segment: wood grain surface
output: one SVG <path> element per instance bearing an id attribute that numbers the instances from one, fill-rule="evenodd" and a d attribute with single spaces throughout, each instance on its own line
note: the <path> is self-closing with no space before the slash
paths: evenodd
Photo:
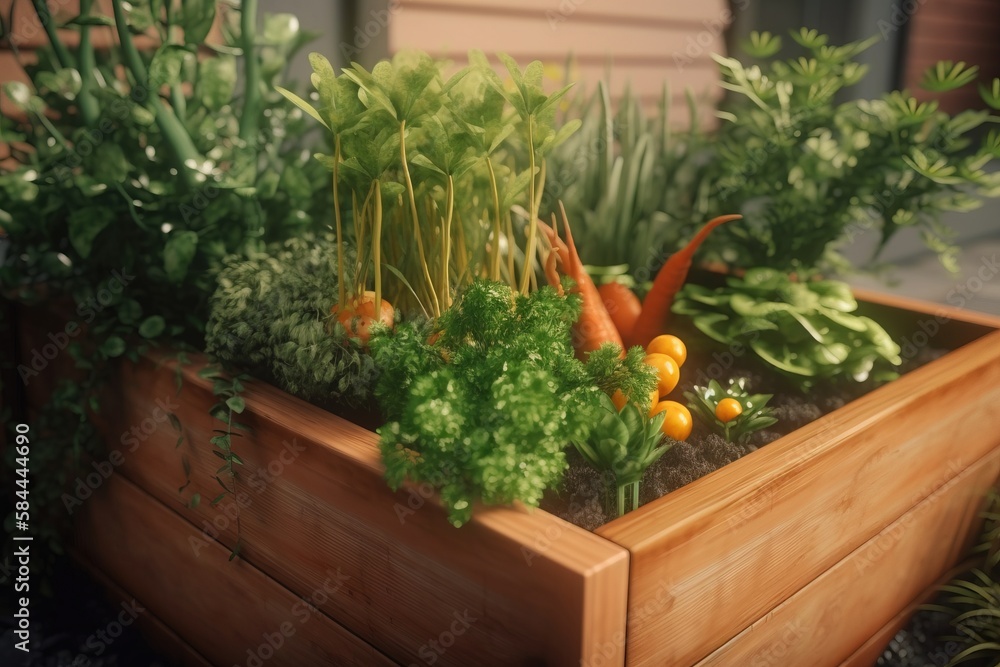
<path id="1" fill-rule="evenodd" d="M 984 504 L 985 497 L 1000 472 L 1000 452 L 998 448 L 952 479 L 842 560 L 699 663 L 699 667 L 738 665 L 757 667 L 765 665 L 808 665 L 812 667 L 836 667 L 854 654 L 854 647 L 863 645 L 884 622 L 898 613 L 901 600 L 906 601 L 905 608 L 954 564 L 969 546 L 969 536 L 980 523 L 978 515 Z"/>
<path id="2" fill-rule="evenodd" d="M 1000 441 L 993 406 L 1000 397 L 1000 338 L 998 318 L 882 295 L 858 293 L 868 300 L 861 308 L 905 338 L 925 331 L 925 346 L 963 347 L 726 467 L 590 534 L 546 513 L 518 508 L 483 509 L 469 526 L 453 529 L 430 489 L 409 488 L 393 495 L 384 485 L 374 434 L 259 382 L 250 384 L 245 420 L 255 431 L 233 445 L 247 465 L 241 470 L 243 555 L 249 564 L 297 595 L 308 595 L 332 566 L 349 576 L 337 594 L 319 608 L 332 619 L 399 662 L 447 664 L 624 664 L 626 604 L 628 609 L 628 665 L 693 665 L 752 627 L 759 641 L 782 625 L 760 622 L 927 500 L 947 492 L 949 511 L 973 517 L 983 480 L 968 471 L 981 460 L 990 460 Z M 110 448 L 121 453 L 120 473 L 183 518 L 189 552 L 236 544 L 231 500 L 213 508 L 206 501 L 219 492 L 208 438 L 219 425 L 206 414 L 212 399 L 208 381 L 196 376 L 197 365 L 182 368 L 183 390 L 177 394 L 175 363 L 163 353 L 126 368 L 109 403 L 122 408 L 105 423 Z M 876 636 L 916 595 L 905 588 L 843 642 L 844 657 Z M 955 549 L 973 530 L 972 520 L 956 523 L 955 541 L 924 534 L 926 577 L 943 574 Z M 58 327 L 62 319 L 49 317 L 21 327 L 30 340 Z M 185 441 L 176 448 L 177 434 L 164 416 L 168 410 L 179 417 Z M 457 618 L 475 618 L 462 632 L 447 636 Z M 195 510 L 183 503 L 195 491 L 205 499 Z M 893 550 L 880 561 L 913 556 L 907 549 Z M 186 458 L 192 483 L 180 496 Z M 28 398 L 38 401 L 43 383 Z"/>
<path id="3" fill-rule="evenodd" d="M 245 665 L 262 664 L 293 667 L 355 666 L 360 667 L 397 665 L 309 604 L 339 584 L 334 576 L 307 596 L 296 595 L 245 561 L 229 562 L 227 549 L 214 542 L 195 555 L 188 545 L 189 523 L 120 475 L 112 475 L 95 493 L 81 511 L 76 526 L 78 551 L 95 567 L 110 575 L 114 582 L 136 600 L 139 609 L 147 609 L 164 622 L 214 666 Z"/>
<path id="4" fill-rule="evenodd" d="M 375 434 L 263 384 L 253 383 L 245 395 L 248 409 L 239 419 L 253 428 L 252 436 L 234 439 L 234 449 L 244 461 L 238 484 L 244 559 L 299 595 L 308 594 L 333 570 L 346 576 L 343 587 L 319 608 L 400 663 L 433 659 L 436 665 L 576 665 L 600 652 L 610 664 L 623 664 L 628 558 L 626 550 L 549 514 L 520 507 L 484 509 L 461 530 L 450 525 L 430 488 L 412 488 L 393 494 L 383 481 Z M 207 412 L 213 402 L 208 381 L 196 376 L 197 365 L 183 368 L 183 389 L 176 393 L 174 363 L 162 357 L 123 370 L 119 396 L 107 399 L 122 409 L 107 426 L 109 444 L 121 451 L 123 475 L 189 520 L 185 548 L 195 550 L 217 539 L 231 549 L 235 544 L 235 503 L 227 498 L 214 508 L 207 502 L 221 491 L 214 477 L 220 464 L 207 441 L 217 427 Z M 203 500 L 196 509 L 185 507 L 177 490 L 185 484 L 184 458 L 191 468 L 191 484 L 183 494 L 200 493 Z M 179 418 L 186 441 L 176 449 L 177 434 L 163 415 L 168 409 Z"/>

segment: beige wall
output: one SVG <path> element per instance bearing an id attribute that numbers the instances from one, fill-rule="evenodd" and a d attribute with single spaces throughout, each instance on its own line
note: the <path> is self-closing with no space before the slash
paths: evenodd
<path id="1" fill-rule="evenodd" d="M 722 92 L 717 85 L 718 73 L 709 53 L 725 51 L 723 31 L 733 18 L 727 0 L 474 0 L 399 0 L 388 5 L 390 13 L 385 48 L 390 52 L 408 48 L 421 48 L 436 56 L 463 61 L 468 50 L 474 48 L 490 53 L 505 52 L 516 58 L 522 65 L 537 58 L 549 66 L 553 86 L 558 84 L 569 54 L 573 57 L 572 75 L 590 88 L 611 68 L 611 92 L 618 98 L 628 82 L 647 108 L 656 108 L 665 79 L 671 86 L 675 121 L 686 118 L 683 97 L 685 88 L 690 88 L 702 102 L 702 120 L 712 121 L 712 105 Z M 359 16 L 370 18 L 370 8 Z"/>

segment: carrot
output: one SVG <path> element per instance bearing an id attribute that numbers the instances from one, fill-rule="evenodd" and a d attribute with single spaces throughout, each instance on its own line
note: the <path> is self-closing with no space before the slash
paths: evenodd
<path id="1" fill-rule="evenodd" d="M 563 208 L 560 202 L 561 213 L 566 237 L 565 242 L 560 239 L 556 230 L 538 220 L 538 227 L 546 236 L 551 247 L 550 253 L 556 253 L 564 273 L 577 283 L 571 291 L 580 295 L 582 302 L 581 314 L 573 328 L 573 345 L 579 359 L 584 359 L 604 343 L 613 342 L 624 349 L 622 339 L 602 301 L 601 296 L 592 280 L 585 270 L 574 243 L 571 230 Z M 549 270 L 551 263 L 551 254 L 546 263 L 546 277 L 550 285 L 560 289 L 558 275 Z"/>
<path id="2" fill-rule="evenodd" d="M 601 284 L 598 289 L 603 303 L 620 335 L 624 338 L 628 337 L 641 311 L 642 305 L 637 296 L 625 285 L 617 281 Z"/>
<path id="3" fill-rule="evenodd" d="M 686 246 L 671 256 L 658 273 L 649 292 L 642 303 L 642 310 L 631 331 L 626 335 L 630 345 L 646 345 L 656 336 L 664 331 L 669 320 L 673 300 L 685 282 L 692 263 L 695 252 L 713 230 L 724 223 L 739 219 L 742 215 L 732 214 L 717 217 L 705 224 Z"/>

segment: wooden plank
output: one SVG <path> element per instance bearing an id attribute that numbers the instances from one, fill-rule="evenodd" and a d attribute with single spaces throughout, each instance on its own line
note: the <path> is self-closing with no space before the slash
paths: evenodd
<path id="1" fill-rule="evenodd" d="M 953 568 L 929 587 L 917 598 L 905 607 L 873 635 L 849 657 L 841 663 L 841 667 L 872 667 L 893 638 L 905 627 L 913 615 L 919 610 L 920 606 L 932 600 L 939 592 L 941 586 L 951 581 L 957 576 L 969 570 L 969 563 L 965 563 Z"/>
<path id="2" fill-rule="evenodd" d="M 858 313 L 871 317 L 895 333 L 896 337 L 912 337 L 917 331 L 932 332 L 933 336 L 929 340 L 935 348 L 956 349 L 982 337 L 1000 328 L 1000 316 L 968 310 L 908 297 L 858 288 L 851 289 L 859 303 Z"/>
<path id="3" fill-rule="evenodd" d="M 259 382 L 245 393 L 248 409 L 239 419 L 254 428 L 254 436 L 235 440 L 234 448 L 246 463 L 240 470 L 244 500 L 240 515 L 245 559 L 301 596 L 316 588 L 332 567 L 349 577 L 342 589 L 319 607 L 338 622 L 400 662 L 426 659 L 439 636 L 455 642 L 435 663 L 445 665 L 577 664 L 601 653 L 608 665 L 622 664 L 629 558 L 626 550 L 544 512 L 521 508 L 481 510 L 470 524 L 456 530 L 427 488 L 392 493 L 386 486 L 374 434 Z M 110 444 L 121 443 L 122 471 L 137 485 L 179 511 L 192 523 L 182 541 L 203 539 L 201 527 L 216 524 L 223 544 L 235 545 L 234 506 L 228 499 L 215 509 L 206 502 L 220 491 L 214 477 L 219 464 L 207 442 L 218 424 L 207 415 L 214 401 L 208 383 L 186 367 L 182 392 L 177 396 L 171 362 L 160 368 L 149 360 L 123 373 L 119 395 L 105 400 L 121 409 L 106 430 Z M 199 492 L 205 500 L 195 509 L 182 508 L 177 489 L 185 483 L 181 455 L 189 457 L 193 481 L 186 493 Z M 184 425 L 185 445 L 175 450 L 177 435 L 166 421 L 163 410 L 172 410 Z M 476 619 L 458 636 L 447 635 L 457 617 Z M 131 441 L 131 427 L 139 428 L 140 443 Z"/>
<path id="4" fill-rule="evenodd" d="M 209 662 L 156 616 L 147 609 L 144 613 L 140 614 L 136 620 L 144 638 L 152 648 L 172 660 L 174 664 L 190 667 L 213 667 Z M 137 598 L 133 595 L 127 592 L 79 553 L 73 553 L 73 558 L 107 593 L 108 597 L 117 603 L 128 604 Z M 139 606 L 144 605 L 140 599 Z"/>
<path id="5" fill-rule="evenodd" d="M 994 332 L 873 392 L 746 457 L 599 529 L 597 533 L 629 549 L 631 556 L 628 643 L 629 664 L 692 665 L 805 586 L 969 465 L 1000 445 L 990 406 L 1000 399 L 1000 332 Z M 638 610 L 652 608 L 659 613 L 640 615 Z"/>
<path id="6" fill-rule="evenodd" d="M 536 58 L 561 64 L 570 51 L 581 61 L 586 57 L 596 58 L 599 65 L 609 54 L 619 63 L 655 63 L 670 59 L 677 52 L 682 52 L 690 38 L 697 46 L 700 32 L 684 29 L 580 21 L 571 16 L 553 28 L 545 17 L 527 21 L 520 17 L 503 15 L 461 14 L 445 9 L 427 7 L 399 12 L 390 25 L 389 50 L 393 52 L 407 48 L 418 48 L 437 53 L 465 53 L 471 49 L 479 49 L 488 53 L 507 52 L 520 62 Z M 710 52 L 725 52 L 722 34 L 703 27 L 705 45 L 698 48 L 706 58 Z"/>
<path id="7" fill-rule="evenodd" d="M 618 22 L 631 21 L 655 22 L 671 24 L 692 23 L 701 28 L 704 21 L 727 20 L 729 10 L 725 2 L 718 0 L 694 3 L 683 0 L 631 0 L 624 2 L 613 0 L 400 0 L 401 10 L 418 9 L 440 9 L 460 13 L 465 12 L 514 13 L 530 17 L 556 15 L 609 20 Z"/>
<path id="8" fill-rule="evenodd" d="M 87 560 L 104 572 L 189 643 L 213 665 L 246 664 L 254 653 L 269 665 L 294 667 L 331 665 L 388 666 L 396 664 L 319 611 L 310 610 L 306 602 L 245 561 L 228 561 L 228 550 L 213 542 L 195 554 L 188 545 L 191 525 L 120 475 L 112 475 L 87 503 L 76 521 L 77 547 Z M 327 594 L 321 586 L 307 594 L 309 601 Z M 335 567 L 328 576 L 328 589 L 336 588 Z"/>
<path id="9" fill-rule="evenodd" d="M 1000 472 L 1000 449 L 996 449 L 942 486 L 837 564 L 698 664 L 699 667 L 768 664 L 838 666 L 898 611 L 900 600 L 908 602 L 918 598 L 924 590 L 939 578 L 969 546 L 970 539 L 978 533 L 979 517 L 987 493 Z"/>

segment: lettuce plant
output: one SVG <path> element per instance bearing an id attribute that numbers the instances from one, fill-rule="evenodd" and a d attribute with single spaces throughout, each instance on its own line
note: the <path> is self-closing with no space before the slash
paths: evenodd
<path id="1" fill-rule="evenodd" d="M 901 363 L 900 348 L 880 325 L 870 318 L 853 314 L 858 306 L 848 285 L 835 281 L 819 280 L 794 282 L 785 274 L 772 269 L 758 268 L 747 271 L 743 278 L 729 277 L 725 286 L 714 289 L 692 284 L 683 287 L 672 307 L 673 312 L 690 317 L 695 327 L 710 338 L 725 345 L 749 350 L 764 363 L 805 389 L 819 382 L 835 380 L 864 381 L 871 376 L 888 380 L 896 375 L 890 368 Z"/>

